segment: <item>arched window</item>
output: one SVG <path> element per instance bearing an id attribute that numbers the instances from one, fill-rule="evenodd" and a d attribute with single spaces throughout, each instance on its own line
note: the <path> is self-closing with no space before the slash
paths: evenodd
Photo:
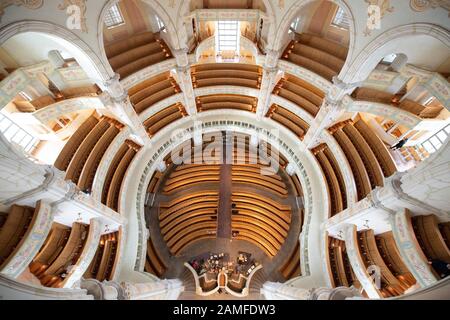
<path id="1" fill-rule="evenodd" d="M 125 23 L 123 17 L 117 4 L 114 5 L 110 7 L 107 11 L 104 20 L 105 24 L 108 29 L 116 27 Z"/>

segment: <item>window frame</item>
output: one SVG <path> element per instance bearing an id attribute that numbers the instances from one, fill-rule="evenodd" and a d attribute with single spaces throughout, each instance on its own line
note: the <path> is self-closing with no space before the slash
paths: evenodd
<path id="1" fill-rule="evenodd" d="M 125 24 L 125 20 L 118 4 L 119 3 L 117 3 L 113 5 L 108 9 L 104 18 L 104 23 L 107 29 L 113 29 L 117 27 L 121 26 Z M 117 14 L 115 17 L 113 11 L 115 10 L 117 10 L 118 16 L 120 18 L 120 22 L 115 22 L 114 24 L 108 25 L 107 20 L 109 19 L 114 22 L 114 20 L 117 20 Z"/>

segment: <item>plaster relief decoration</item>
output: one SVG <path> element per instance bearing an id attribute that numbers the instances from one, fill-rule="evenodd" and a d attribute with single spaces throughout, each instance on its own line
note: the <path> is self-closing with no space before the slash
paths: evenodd
<path id="1" fill-rule="evenodd" d="M 68 17 L 66 21 L 66 25 L 68 29 L 73 30 L 80 30 L 81 32 L 88 33 L 88 30 L 86 20 L 86 13 L 87 9 L 86 0 L 65 0 L 57 6 L 59 10 L 65 10 Z"/>
<path id="2" fill-rule="evenodd" d="M 284 9 L 285 5 L 285 0 L 279 0 L 278 3 L 278 5 L 280 9 Z"/>
<path id="3" fill-rule="evenodd" d="M 0 1 L 0 21 L 5 11 L 6 7 L 13 5 L 19 6 L 23 6 L 28 9 L 32 9 L 34 10 L 40 8 L 43 4 L 43 0 L 4 0 Z"/>
<path id="4" fill-rule="evenodd" d="M 448 11 L 450 11 L 450 2 L 449 0 L 410 0 L 410 6 L 414 11 L 419 12 L 423 12 L 431 8 L 434 9 L 438 7 L 441 7 Z M 450 16 L 450 12 L 449 13 L 449 18 Z"/>
<path id="5" fill-rule="evenodd" d="M 394 7 L 390 5 L 390 0 L 365 0 L 366 3 L 368 3 L 368 7 L 367 11 L 368 13 L 368 17 L 367 21 L 366 28 L 363 32 L 364 36 L 370 36 L 372 30 L 377 30 L 381 29 L 381 20 L 386 14 L 394 11 Z"/>

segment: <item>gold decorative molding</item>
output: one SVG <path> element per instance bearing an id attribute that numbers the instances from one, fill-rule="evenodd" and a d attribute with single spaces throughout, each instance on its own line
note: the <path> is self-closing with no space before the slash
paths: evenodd
<path id="1" fill-rule="evenodd" d="M 4 0 L 0 1 L 0 20 L 3 15 L 6 7 L 13 5 L 20 6 L 24 6 L 25 8 L 32 9 L 36 9 L 40 8 L 43 4 L 43 0 Z"/>
<path id="2" fill-rule="evenodd" d="M 373 29 L 381 29 L 381 21 L 386 14 L 394 11 L 394 7 L 390 5 L 391 0 L 364 0 L 368 5 L 368 17 L 366 28 L 363 32 L 364 36 L 370 36 Z M 369 11 L 372 6 L 378 7 L 379 17 L 377 17 L 378 12 L 373 12 Z M 369 27 L 370 24 L 373 27 Z M 375 26 L 378 25 L 378 27 Z"/>
<path id="3" fill-rule="evenodd" d="M 434 9 L 440 7 L 444 8 L 445 10 L 449 11 L 449 17 L 450 15 L 450 0 L 410 0 L 410 6 L 414 11 L 418 12 L 422 12 L 426 11 L 431 8 Z"/>
<path id="4" fill-rule="evenodd" d="M 85 33 L 88 33 L 88 30 L 86 20 L 86 13 L 87 9 L 86 0 L 65 0 L 57 6 L 59 10 L 65 10 L 67 15 L 68 15 L 67 26 L 70 29 L 76 30 L 80 30 Z"/>

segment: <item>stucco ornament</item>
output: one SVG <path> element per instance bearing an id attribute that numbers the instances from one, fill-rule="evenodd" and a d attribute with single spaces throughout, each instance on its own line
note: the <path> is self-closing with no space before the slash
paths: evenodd
<path id="1" fill-rule="evenodd" d="M 4 0 L 0 1 L 0 22 L 3 15 L 6 7 L 13 5 L 19 6 L 23 6 L 28 9 L 36 9 L 40 8 L 43 4 L 43 0 Z"/>
<path id="2" fill-rule="evenodd" d="M 386 14 L 394 11 L 394 7 L 390 5 L 391 0 L 365 0 L 366 3 L 368 3 L 368 17 L 366 27 L 363 32 L 364 36 L 370 36 L 372 30 L 377 30 L 381 29 L 381 21 Z"/>
<path id="3" fill-rule="evenodd" d="M 410 0 L 410 6 L 414 11 L 419 12 L 423 12 L 431 8 L 436 9 L 434 8 L 441 7 L 442 7 L 448 11 L 449 11 L 449 18 L 450 16 L 450 0 Z"/>

